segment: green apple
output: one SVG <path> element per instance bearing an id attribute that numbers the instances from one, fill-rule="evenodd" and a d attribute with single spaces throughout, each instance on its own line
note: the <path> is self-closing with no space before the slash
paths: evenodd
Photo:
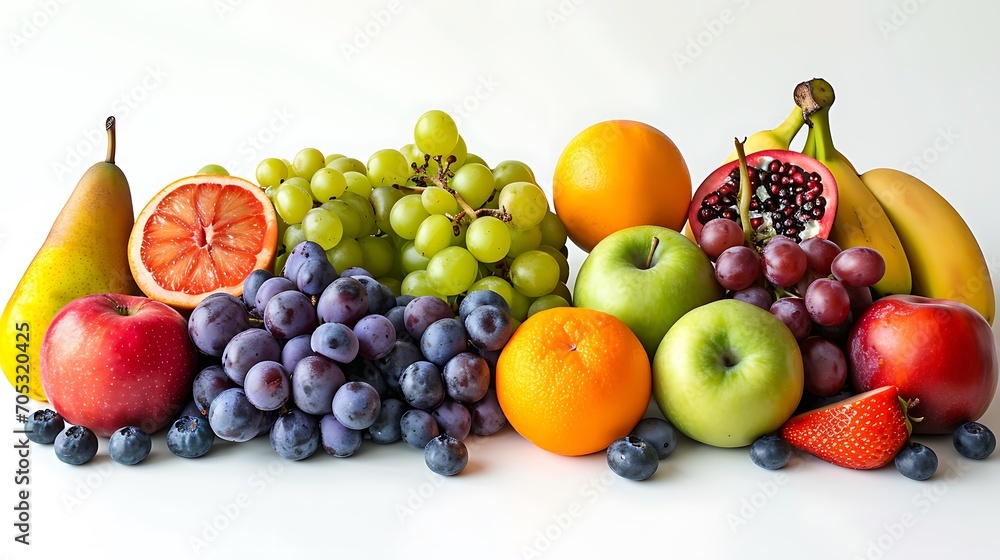
<path id="1" fill-rule="evenodd" d="M 603 311 L 616 317 L 628 325 L 642 343 L 651 360 L 657 346 L 674 323 L 688 311 L 721 298 L 724 292 L 716 280 L 711 262 L 701 249 L 683 235 L 671 229 L 654 226 L 637 226 L 618 231 L 604 238 L 589 254 L 578 272 L 573 293 L 575 306 Z M 654 238 L 656 244 L 650 259 Z"/>
<path id="2" fill-rule="evenodd" d="M 800 350 L 792 333 L 781 321 L 757 306 L 740 301 L 728 299 L 708 304 L 690 312 L 676 322 L 663 339 L 653 360 L 653 391 L 656 402 L 667 419 L 684 434 L 700 442 L 719 447 L 739 447 L 748 445 L 761 436 L 776 430 L 794 413 L 803 393 L 803 365 Z"/>

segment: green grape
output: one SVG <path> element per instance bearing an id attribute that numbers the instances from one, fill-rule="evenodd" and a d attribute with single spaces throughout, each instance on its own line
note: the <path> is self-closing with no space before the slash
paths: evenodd
<path id="1" fill-rule="evenodd" d="M 510 267 L 510 278 L 514 287 L 528 297 L 536 298 L 550 293 L 560 281 L 560 271 L 557 261 L 545 251 L 533 250 L 524 253 L 515 258 Z"/>
<path id="2" fill-rule="evenodd" d="M 464 248 L 451 246 L 440 251 L 431 258 L 427 266 L 427 281 L 435 291 L 450 296 L 459 294 L 466 291 L 476 279 L 478 268 L 478 261 Z"/>
<path id="3" fill-rule="evenodd" d="M 443 295 L 432 288 L 428 280 L 426 271 L 422 270 L 418 270 L 408 274 L 402 281 L 400 287 L 402 294 L 417 296 L 434 296 L 447 301 L 447 296 Z"/>
<path id="4" fill-rule="evenodd" d="M 281 161 L 285 164 L 286 168 L 286 177 L 289 178 L 296 177 L 296 175 L 292 163 L 287 159 L 281 157 Z"/>
<path id="5" fill-rule="evenodd" d="M 450 185 L 472 208 L 479 209 L 494 192 L 494 182 L 492 174 L 488 168 L 479 164 L 470 164 L 462 166 L 451 180 Z"/>
<path id="6" fill-rule="evenodd" d="M 459 134 L 458 140 L 454 148 L 450 151 L 449 155 L 455 157 L 455 162 L 451 164 L 450 169 L 454 171 L 461 167 L 466 163 L 468 154 L 466 144 L 464 138 Z M 448 159 L 445 156 L 444 160 Z"/>
<path id="7" fill-rule="evenodd" d="M 284 234 L 282 238 L 285 246 L 289 252 L 296 247 L 301 242 L 306 240 L 301 224 L 293 224 L 286 227 Z"/>
<path id="8" fill-rule="evenodd" d="M 313 207 L 313 197 L 307 190 L 299 186 L 286 181 L 279 187 L 275 193 L 274 200 L 275 209 L 284 221 L 290 225 L 300 223 L 307 213 Z"/>
<path id="9" fill-rule="evenodd" d="M 567 237 L 567 230 L 561 220 L 555 213 L 548 211 L 545 216 L 539 224 L 542 234 L 542 245 L 558 249 L 566 245 Z"/>
<path id="10" fill-rule="evenodd" d="M 346 192 L 341 195 L 340 200 L 350 205 L 357 212 L 360 219 L 360 231 L 359 236 L 364 235 L 370 235 L 376 233 L 376 224 L 374 211 L 368 199 L 352 192 Z"/>
<path id="11" fill-rule="evenodd" d="M 541 243 L 541 231 L 539 227 L 536 227 L 521 231 L 515 230 L 506 223 L 511 240 L 511 244 L 507 256 L 511 258 L 515 258 L 526 251 L 538 249 Z"/>
<path id="12" fill-rule="evenodd" d="M 394 296 L 399 297 L 402 293 L 401 287 L 402 289 L 401 281 L 397 278 L 390 276 L 377 277 L 377 281 L 385 286 L 392 292 Z"/>
<path id="13" fill-rule="evenodd" d="M 459 235 L 453 235 L 451 239 L 451 246 L 464 247 L 466 246 L 466 242 L 467 232 L 468 226 L 464 223 L 459 225 Z"/>
<path id="14" fill-rule="evenodd" d="M 324 159 L 324 165 L 327 166 L 334 161 L 338 159 L 346 157 L 342 154 L 337 154 L 335 153 L 327 155 Z"/>
<path id="15" fill-rule="evenodd" d="M 430 214 L 424 209 L 420 195 L 411 194 L 406 195 L 394 204 L 390 213 L 390 222 L 393 230 L 401 237 L 405 239 L 411 240 L 415 238 L 419 226 Z"/>
<path id="16" fill-rule="evenodd" d="M 373 187 L 382 186 L 404 185 L 412 173 L 405 157 L 401 152 L 391 149 L 383 149 L 374 153 L 368 161 L 367 170 L 367 175 Z"/>
<path id="17" fill-rule="evenodd" d="M 530 317 L 538 312 L 557 307 L 569 307 L 569 304 L 562 296 L 549 294 L 538 298 L 529 306 L 527 313 L 527 317 Z"/>
<path id="18" fill-rule="evenodd" d="M 554 258 L 558 265 L 559 269 L 559 282 L 567 282 L 570 274 L 570 266 L 567 258 L 561 253 L 558 250 L 546 245 L 540 245 L 538 249 L 548 254 Z"/>
<path id="19" fill-rule="evenodd" d="M 370 272 L 376 278 L 390 275 L 392 272 L 396 250 L 391 241 L 385 237 L 369 236 L 364 236 L 357 239 L 362 251 L 363 257 L 363 263 L 362 267 Z"/>
<path id="20" fill-rule="evenodd" d="M 518 321 L 523 321 L 527 318 L 528 310 L 533 302 L 533 298 L 529 298 L 517 289 L 512 287 L 512 299 L 510 302 L 511 312 L 511 316 Z"/>
<path id="21" fill-rule="evenodd" d="M 219 165 L 215 164 L 210 164 L 202 167 L 197 173 L 199 175 L 207 174 L 208 175 L 219 175 L 228 176 L 229 172 L 223 167 Z"/>
<path id="22" fill-rule="evenodd" d="M 467 153 L 467 156 L 464 164 L 476 163 L 489 167 L 485 161 L 479 156 L 475 154 L 471 153 Z"/>
<path id="23" fill-rule="evenodd" d="M 439 214 L 435 214 L 428 217 L 420 224 L 414 242 L 414 246 L 419 254 L 425 257 L 430 258 L 446 247 L 451 246 L 452 238 L 454 238 L 452 223 L 447 217 Z"/>
<path id="24" fill-rule="evenodd" d="M 432 159 L 425 159 L 425 154 L 418 149 L 415 144 L 406 144 L 400 149 L 407 161 L 409 166 L 414 164 L 418 167 L 422 167 L 426 164 L 425 174 L 429 176 L 437 176 L 440 166 Z"/>
<path id="25" fill-rule="evenodd" d="M 341 196 L 347 187 L 347 183 L 344 174 L 336 170 L 328 168 L 320 168 L 312 177 L 310 184 L 311 191 L 315 199 L 320 202 L 325 202 Z"/>
<path id="26" fill-rule="evenodd" d="M 535 183 L 535 176 L 529 167 L 524 163 L 514 160 L 506 160 L 498 164 L 493 170 L 496 190 L 500 190 L 508 184 L 516 182 L 528 182 Z"/>
<path id="27" fill-rule="evenodd" d="M 426 270 L 429 260 L 428 258 L 421 255 L 416 249 L 412 240 L 405 243 L 400 251 L 401 268 L 404 273 L 409 274 L 416 271 Z"/>
<path id="28" fill-rule="evenodd" d="M 499 193 L 494 192 L 481 207 L 482 208 L 497 210 L 499 209 Z"/>
<path id="29" fill-rule="evenodd" d="M 310 183 L 301 177 L 291 176 L 285 180 L 282 184 L 294 185 L 299 187 L 307 191 L 307 192 L 311 192 L 311 187 Z"/>
<path id="30" fill-rule="evenodd" d="M 556 287 L 549 295 L 557 295 L 561 297 L 566 301 L 567 301 L 571 307 L 573 303 L 572 295 L 568 287 L 564 282 L 560 282 Z"/>
<path id="31" fill-rule="evenodd" d="M 367 176 L 358 172 L 350 171 L 343 174 L 346 181 L 346 189 L 348 192 L 352 192 L 368 200 L 372 192 L 372 186 Z"/>
<path id="32" fill-rule="evenodd" d="M 517 230 L 525 230 L 539 225 L 548 211 L 548 202 L 544 191 L 536 185 L 526 182 L 517 182 L 506 185 L 500 192 L 499 199 L 499 205 L 511 215 L 510 225 Z"/>
<path id="33" fill-rule="evenodd" d="M 478 280 L 469 288 L 469 292 L 480 290 L 490 290 L 498 294 L 506 300 L 509 306 L 513 301 L 513 289 L 507 281 L 498 276 L 485 276 Z"/>
<path id="34" fill-rule="evenodd" d="M 367 175 L 367 170 L 365 164 L 356 159 L 347 157 L 342 157 L 331 162 L 326 166 L 332 169 L 338 170 L 342 173 L 346 173 L 352 171 Z"/>
<path id="35" fill-rule="evenodd" d="M 278 185 L 288 178 L 288 169 L 280 159 L 274 158 L 266 158 L 259 163 L 256 169 L 256 178 L 259 184 L 265 188 Z"/>
<path id="36" fill-rule="evenodd" d="M 433 155 L 442 155 L 449 154 L 456 146 L 459 137 L 456 123 L 447 113 L 437 110 L 432 110 L 425 113 L 417 120 L 414 130 L 414 138 L 416 147 L 422 152 Z"/>
<path id="37" fill-rule="evenodd" d="M 268 187 L 264 189 L 265 194 L 271 201 L 273 206 L 275 195 L 280 185 L 273 185 Z M 280 219 L 280 214 L 279 217 Z"/>
<path id="38" fill-rule="evenodd" d="M 302 230 L 307 240 L 317 243 L 326 251 L 336 246 L 344 236 L 344 227 L 339 217 L 335 213 L 321 207 L 309 210 L 302 222 Z"/>
<path id="39" fill-rule="evenodd" d="M 390 234 L 394 233 L 391 226 L 390 219 L 390 215 L 392 208 L 404 195 L 400 190 L 392 187 L 377 187 L 372 190 L 369 200 L 375 214 L 377 227 L 384 233 Z"/>
<path id="40" fill-rule="evenodd" d="M 356 238 L 362 235 L 361 230 L 362 226 L 361 219 L 356 210 L 349 204 L 341 200 L 331 200 L 324 203 L 321 207 L 335 214 L 339 218 L 343 228 L 343 237 Z"/>
<path id="41" fill-rule="evenodd" d="M 276 238 L 279 242 L 278 252 L 280 253 L 284 244 L 285 235 L 289 226 L 280 216 L 281 215 L 276 215 L 275 218 L 277 225 L 277 236 Z"/>
<path id="42" fill-rule="evenodd" d="M 450 192 L 440 187 L 432 186 L 426 188 L 421 194 L 422 203 L 426 211 L 430 214 L 457 214 L 459 210 L 459 206 L 454 196 Z"/>
<path id="43" fill-rule="evenodd" d="M 275 260 L 274 271 L 277 271 L 279 273 L 283 270 L 285 263 L 291 251 L 287 251 L 277 256 Z"/>
<path id="44" fill-rule="evenodd" d="M 466 240 L 467 248 L 478 261 L 486 263 L 494 263 L 506 257 L 511 245 L 511 236 L 509 228 L 500 219 L 490 216 L 484 216 L 475 220 L 469 225 Z"/>
<path id="45" fill-rule="evenodd" d="M 336 271 L 343 271 L 349 268 L 362 266 L 363 260 L 363 252 L 357 240 L 345 237 L 335 246 L 326 251 L 327 258 Z"/>
<path id="46" fill-rule="evenodd" d="M 297 153 L 291 162 L 296 175 L 310 181 L 316 171 L 317 171 L 325 166 L 325 159 L 322 152 L 314 148 L 304 148 Z"/>

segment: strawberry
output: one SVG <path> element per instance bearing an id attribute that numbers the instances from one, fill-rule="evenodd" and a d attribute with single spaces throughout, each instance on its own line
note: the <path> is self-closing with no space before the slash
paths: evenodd
<path id="1" fill-rule="evenodd" d="M 906 413 L 907 404 L 900 398 L 894 386 L 885 386 L 833 404 L 792 417 L 781 427 L 781 435 L 794 446 L 824 460 L 839 466 L 856 469 L 872 469 L 881 467 L 892 460 L 908 439 L 911 429 Z"/>

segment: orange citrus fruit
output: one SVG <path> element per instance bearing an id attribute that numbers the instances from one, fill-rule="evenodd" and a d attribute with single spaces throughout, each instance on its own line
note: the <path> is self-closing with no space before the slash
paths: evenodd
<path id="1" fill-rule="evenodd" d="M 568 143 L 557 161 L 553 182 L 553 198 L 556 212 L 565 225 L 569 236 L 576 245 L 588 253 L 604 237 L 619 230 L 638 225 L 655 225 L 679 231 L 685 222 L 692 193 L 690 174 L 681 153 L 671 139 L 655 128 L 643 123 L 625 120 L 600 122 L 581 132 Z"/>
<path id="2" fill-rule="evenodd" d="M 549 309 L 535 314 L 520 326 L 501 353 L 496 370 L 496 389 L 501 408 L 516 431 L 540 448 L 562 455 L 582 455 L 604 450 L 615 440 L 628 434 L 642 418 L 650 402 L 652 380 L 649 360 L 639 340 L 625 324 L 610 314 L 589 309 L 564 307 Z"/>
<path id="3" fill-rule="evenodd" d="M 138 216 L 129 240 L 128 255 L 132 273 L 141 290 L 149 297 L 180 309 L 192 309 L 210 293 L 220 291 L 241 296 L 243 281 L 256 268 L 271 268 L 276 250 L 278 225 L 273 205 L 260 187 L 239 178 L 214 175 L 199 175 L 181 179 L 169 185 L 152 198 Z"/>

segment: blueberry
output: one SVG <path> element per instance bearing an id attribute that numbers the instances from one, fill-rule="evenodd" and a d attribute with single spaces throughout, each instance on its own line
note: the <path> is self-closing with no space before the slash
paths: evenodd
<path id="1" fill-rule="evenodd" d="M 633 435 L 645 441 L 654 448 L 657 452 L 659 459 L 663 459 L 669 456 L 673 452 L 676 445 L 676 434 L 672 425 L 667 421 L 663 419 L 654 417 L 649 417 L 640 421 L 632 431 Z"/>
<path id="2" fill-rule="evenodd" d="M 987 458 L 996 449 L 996 438 L 992 431 L 987 427 L 977 422 L 967 422 L 954 431 L 953 442 L 956 449 L 961 455 L 967 458 L 979 460 Z"/>
<path id="3" fill-rule="evenodd" d="M 59 433 L 63 431 L 65 423 L 61 415 L 50 409 L 44 409 L 36 411 L 30 415 L 24 425 L 25 434 L 30 441 L 41 444 L 50 444 L 54 442 Z"/>
<path id="4" fill-rule="evenodd" d="M 933 450 L 922 444 L 914 442 L 910 442 L 897 453 L 894 461 L 896 467 L 899 472 L 908 478 L 915 480 L 926 480 L 932 476 L 936 470 L 938 465 L 938 459 Z"/>
<path id="5" fill-rule="evenodd" d="M 177 456 L 187 458 L 196 458 L 205 455 L 213 446 L 215 436 L 206 417 L 182 416 L 175 421 L 167 433 L 166 441 L 168 449 Z"/>
<path id="6" fill-rule="evenodd" d="M 468 451 L 464 443 L 446 434 L 441 434 L 429 441 L 424 449 L 425 463 L 432 472 L 445 476 L 450 476 L 460 473 L 468 464 Z"/>
<path id="7" fill-rule="evenodd" d="M 115 462 L 126 465 L 135 465 L 147 457 L 152 447 L 151 439 L 145 431 L 135 426 L 127 426 L 117 430 L 111 435 L 108 445 L 108 450 L 111 457 Z"/>
<path id="8" fill-rule="evenodd" d="M 88 462 L 95 457 L 98 450 L 98 440 L 94 432 L 84 426 L 71 426 L 60 432 L 54 441 L 54 450 L 57 457 L 65 463 L 73 465 L 81 465 Z"/>
<path id="9" fill-rule="evenodd" d="M 750 457 L 753 463 L 759 467 L 770 470 L 775 470 L 784 467 L 790 460 L 793 454 L 793 450 L 789 442 L 778 435 L 765 435 L 756 440 L 750 447 Z"/>
<path id="10" fill-rule="evenodd" d="M 612 442 L 607 451 L 607 461 L 609 466 L 614 473 L 624 478 L 639 481 L 647 479 L 654 474 L 658 466 L 659 458 L 656 450 L 646 442 L 634 436 L 627 436 Z"/>

